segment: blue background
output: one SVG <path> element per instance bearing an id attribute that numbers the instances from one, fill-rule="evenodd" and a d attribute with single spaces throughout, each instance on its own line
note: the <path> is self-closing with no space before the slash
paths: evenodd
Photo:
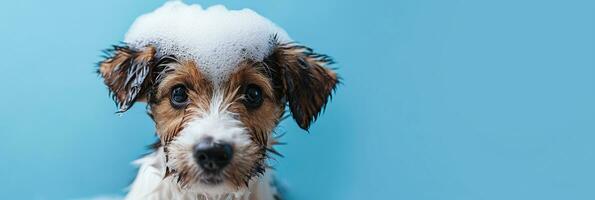
<path id="1" fill-rule="evenodd" d="M 587 0 L 544 1 L 518 0 L 481 1 L 462 0 L 328 1 L 307 0 L 237 1 L 198 1 L 205 6 L 221 2 L 231 8 L 252 8 L 286 29 L 293 38 L 335 58 L 344 81 L 326 112 L 312 128 L 309 134 L 299 130 L 293 121 L 287 119 L 281 126 L 287 133 L 281 140 L 290 143 L 279 150 L 286 156 L 274 163 L 282 182 L 288 186 L 290 199 L 443 199 L 470 200 L 493 199 L 595 199 L 595 2 Z M 108 195 L 121 195 L 134 176 L 135 168 L 129 163 L 147 151 L 146 146 L 155 140 L 152 122 L 146 115 L 142 103 L 121 117 L 114 115 L 115 107 L 101 81 L 94 72 L 102 50 L 120 41 L 135 17 L 159 7 L 163 1 L 147 0 L 124 1 L 120 0 L 85 1 L 77 0 L 3 1 L 0 11 L 0 199 L 72 199 Z"/>

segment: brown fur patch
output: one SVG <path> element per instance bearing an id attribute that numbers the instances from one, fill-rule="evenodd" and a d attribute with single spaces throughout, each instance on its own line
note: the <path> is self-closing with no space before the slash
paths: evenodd
<path id="1" fill-rule="evenodd" d="M 249 130 L 254 141 L 259 145 L 265 147 L 269 146 L 269 137 L 273 130 L 277 125 L 284 112 L 284 104 L 278 97 L 275 92 L 271 78 L 266 75 L 266 68 L 259 63 L 251 62 L 243 62 L 235 73 L 231 75 L 226 85 L 226 94 L 234 96 L 235 101 L 231 103 L 229 111 L 240 114 L 240 120 Z M 243 91 L 247 85 L 252 84 L 259 86 L 262 89 L 264 101 L 260 107 L 255 109 L 248 109 L 243 105 L 242 101 L 244 97 Z M 238 91 L 238 94 L 234 94 L 230 91 Z"/>
<path id="2" fill-rule="evenodd" d="M 163 79 L 157 87 L 155 97 L 151 101 L 151 113 L 156 124 L 157 132 L 161 140 L 164 145 L 168 143 L 176 136 L 193 114 L 208 108 L 213 91 L 213 86 L 199 70 L 194 62 L 185 62 L 183 63 L 173 63 L 175 70 L 170 71 Z M 184 109 L 176 109 L 172 107 L 170 102 L 171 90 L 178 85 L 183 85 L 187 88 L 189 101 L 190 103 Z"/>

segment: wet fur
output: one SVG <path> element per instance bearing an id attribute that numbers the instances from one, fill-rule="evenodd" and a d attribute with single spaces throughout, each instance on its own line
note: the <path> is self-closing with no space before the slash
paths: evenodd
<path id="1" fill-rule="evenodd" d="M 234 198 L 268 199 L 277 198 L 269 183 L 262 183 L 263 178 L 268 180 L 266 159 L 270 157 L 269 153 L 279 154 L 272 146 L 277 143 L 272 136 L 275 128 L 284 117 L 286 104 L 294 119 L 302 129 L 307 130 L 325 106 L 339 81 L 337 74 L 325 66 L 333 63 L 329 56 L 314 53 L 310 48 L 296 44 L 280 44 L 272 37 L 276 47 L 266 59 L 260 62 L 248 60 L 241 63 L 222 85 L 214 85 L 199 69 L 195 62 L 186 60 L 181 61 L 172 56 L 155 57 L 155 47 L 149 46 L 139 50 L 134 50 L 124 46 L 116 46 L 107 52 L 106 59 L 100 63 L 98 71 L 111 93 L 118 107 L 118 112 L 126 112 L 135 102 L 142 101 L 147 102 L 148 113 L 155 123 L 159 140 L 155 146 L 155 152 L 137 162 L 140 166 L 139 173 L 128 197 L 132 199 L 145 198 L 149 195 L 157 199 L 164 198 L 199 199 L 209 197 L 226 197 L 228 193 L 233 194 Z M 209 177 L 193 162 L 191 152 L 186 140 L 192 141 L 192 137 L 180 134 L 190 127 L 195 126 L 204 117 L 221 113 L 220 119 L 227 119 L 230 127 L 236 127 L 247 133 L 250 141 L 242 146 L 237 146 L 232 161 L 218 177 Z M 250 109 L 243 105 L 243 91 L 247 84 L 256 84 L 262 88 L 264 99 L 263 104 L 257 109 Z M 184 109 L 173 109 L 169 100 L 171 88 L 177 85 L 187 86 L 190 102 Z M 215 192 L 203 184 L 196 184 L 220 179 L 225 191 Z M 261 190 L 269 192 L 264 195 Z"/>

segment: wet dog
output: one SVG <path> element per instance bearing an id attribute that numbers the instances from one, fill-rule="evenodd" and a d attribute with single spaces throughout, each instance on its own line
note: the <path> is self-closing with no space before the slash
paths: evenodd
<path id="1" fill-rule="evenodd" d="M 222 5 L 204 9 L 196 5 L 187 5 L 178 1 L 172 1 L 152 12 L 138 18 L 128 32 L 122 45 L 114 46 L 104 60 L 100 62 L 98 72 L 108 87 L 121 113 L 126 111 L 136 102 L 146 102 L 149 115 L 154 120 L 159 142 L 155 145 L 154 152 L 135 162 L 141 167 L 126 199 L 279 199 L 271 182 L 266 161 L 270 153 L 275 153 L 273 132 L 283 117 L 287 107 L 299 126 L 306 131 L 323 109 L 338 83 L 338 75 L 326 66 L 333 63 L 328 56 L 313 52 L 310 48 L 293 42 L 285 31 L 267 19 L 250 10 L 228 10 Z"/>

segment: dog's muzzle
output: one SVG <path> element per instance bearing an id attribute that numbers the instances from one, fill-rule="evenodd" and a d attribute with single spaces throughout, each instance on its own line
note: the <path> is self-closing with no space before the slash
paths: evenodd
<path id="1" fill-rule="evenodd" d="M 209 173 L 216 173 L 220 171 L 229 164 L 233 156 L 233 148 L 230 144 L 222 142 L 216 142 L 211 138 L 205 138 L 200 141 L 194 148 L 194 157 L 198 165 L 205 171 Z"/>

